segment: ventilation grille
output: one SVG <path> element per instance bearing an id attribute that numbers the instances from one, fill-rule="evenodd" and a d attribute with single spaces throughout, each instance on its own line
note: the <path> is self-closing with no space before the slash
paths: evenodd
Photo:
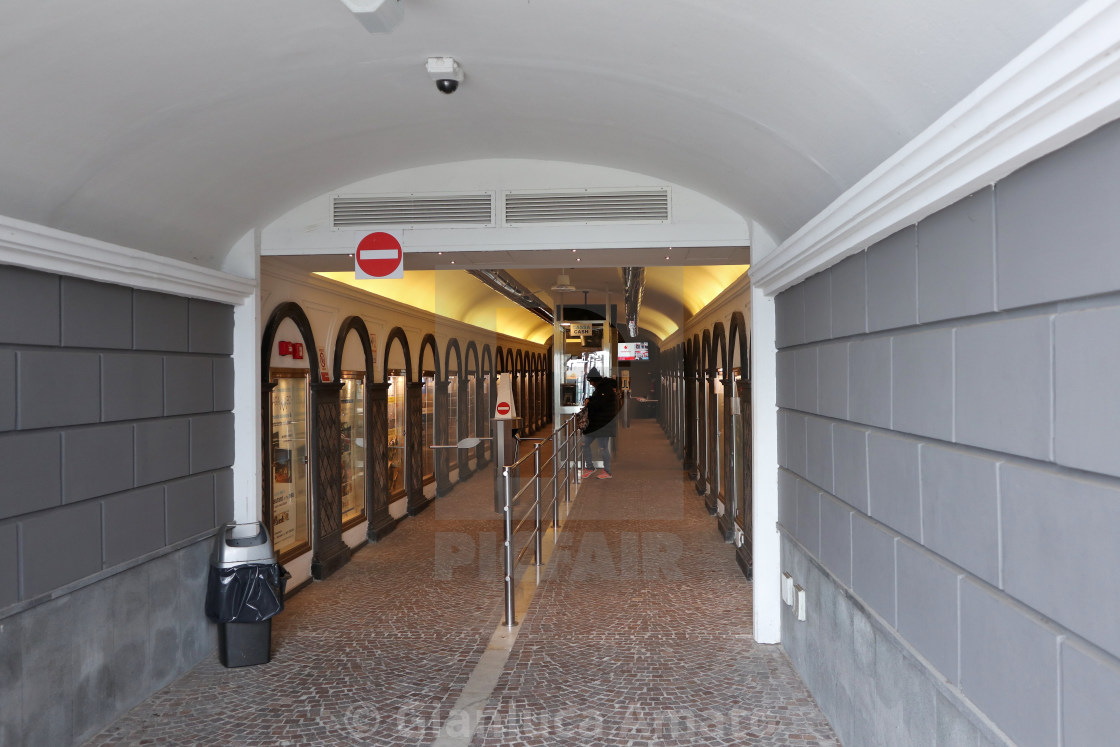
<path id="1" fill-rule="evenodd" d="M 512 224 L 591 222 L 644 222 L 669 221 L 669 199 L 668 188 L 636 190 L 585 190 L 570 192 L 510 192 L 505 194 L 505 223 Z"/>
<path id="2" fill-rule="evenodd" d="M 402 195 L 367 197 L 334 197 L 332 203 L 333 227 L 338 228 L 378 225 L 468 224 L 473 225 L 490 225 L 494 223 L 493 195 L 489 193 L 429 195 Z"/>

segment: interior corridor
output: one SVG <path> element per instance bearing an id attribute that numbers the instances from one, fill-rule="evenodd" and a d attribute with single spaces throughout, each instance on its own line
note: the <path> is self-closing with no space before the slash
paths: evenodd
<path id="1" fill-rule="evenodd" d="M 513 635 L 504 634 L 501 571 L 501 523 L 492 509 L 492 473 L 481 472 L 377 544 L 366 545 L 338 573 L 295 594 L 273 624 L 272 662 L 242 669 L 224 669 L 215 655 L 98 734 L 89 745 L 190 744 L 261 745 L 530 745 L 643 745 L 840 744 L 780 647 L 759 645 L 751 640 L 751 589 L 655 421 L 636 420 L 621 432 L 611 480 L 587 479 L 580 486 L 528 610 L 519 609 Z M 503 664 L 492 688 L 476 686 L 494 651 L 493 635 Z"/>

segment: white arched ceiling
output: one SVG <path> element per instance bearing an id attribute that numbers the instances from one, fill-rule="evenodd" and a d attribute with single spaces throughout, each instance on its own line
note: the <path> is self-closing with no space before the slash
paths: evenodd
<path id="1" fill-rule="evenodd" d="M 369 34 L 338 0 L 197 0 L 186 4 L 135 0 L 70 3 L 45 1 L 8 4 L 0 29 L 0 214 L 216 268 L 239 237 L 315 195 L 371 175 L 429 164 L 494 157 L 546 159 L 602 165 L 644 173 L 697 190 L 754 220 L 779 242 L 915 135 L 1079 4 L 1074 0 L 943 0 L 921 3 L 886 0 L 735 2 L 724 0 L 402 0 L 405 20 L 389 34 Z M 437 94 L 423 67 L 429 55 L 455 55 L 468 76 L 458 94 Z"/>

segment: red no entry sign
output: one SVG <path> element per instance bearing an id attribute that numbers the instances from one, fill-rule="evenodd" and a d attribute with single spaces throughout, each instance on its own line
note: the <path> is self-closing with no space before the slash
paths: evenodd
<path id="1" fill-rule="evenodd" d="M 403 278 L 403 251 L 400 241 L 392 234 L 384 232 L 375 232 L 364 237 L 359 243 L 355 253 L 355 274 L 358 279 Z"/>
<path id="2" fill-rule="evenodd" d="M 498 414 L 503 416 L 509 414 L 510 410 L 510 404 L 507 402 L 499 402 L 496 407 L 496 411 Z"/>

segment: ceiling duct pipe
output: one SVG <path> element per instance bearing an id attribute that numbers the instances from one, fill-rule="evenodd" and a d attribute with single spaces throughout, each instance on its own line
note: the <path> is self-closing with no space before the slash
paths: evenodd
<path id="1" fill-rule="evenodd" d="M 531 291 L 503 270 L 467 270 L 467 272 L 478 279 L 492 289 L 523 307 L 543 320 L 551 326 L 554 322 L 554 315 L 549 307 Z"/>
<path id="2" fill-rule="evenodd" d="M 623 267 L 624 291 L 624 310 L 630 336 L 635 338 L 638 328 L 638 314 L 644 290 L 644 267 Z"/>

